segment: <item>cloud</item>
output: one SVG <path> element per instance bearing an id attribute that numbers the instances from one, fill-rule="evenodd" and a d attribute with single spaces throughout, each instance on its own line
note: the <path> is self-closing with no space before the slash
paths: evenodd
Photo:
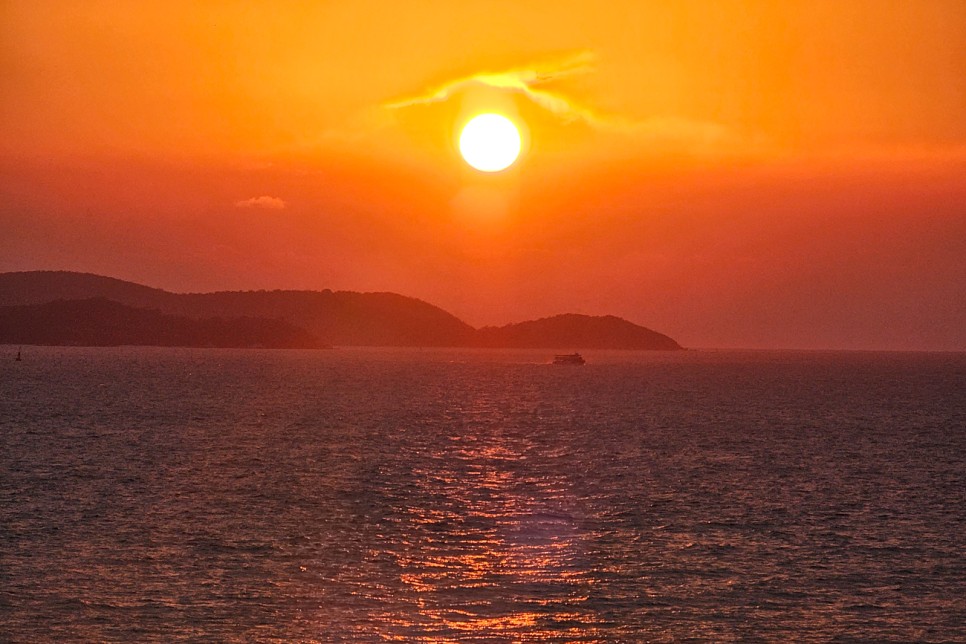
<path id="1" fill-rule="evenodd" d="M 593 72 L 596 56 L 592 51 L 582 51 L 563 58 L 535 63 L 531 65 L 499 71 L 484 71 L 448 81 L 423 93 L 399 98 L 383 104 L 384 109 L 394 110 L 446 101 L 456 93 L 474 86 L 482 86 L 519 93 L 543 108 L 567 120 L 582 121 L 594 126 L 605 126 L 605 121 L 593 109 L 579 104 L 561 93 L 539 88 L 541 85 L 565 78 Z"/>
<path id="2" fill-rule="evenodd" d="M 680 143 L 688 142 L 695 145 L 714 146 L 721 146 L 739 143 L 739 137 L 731 130 L 723 125 L 714 122 L 678 117 L 656 117 L 628 124 L 629 130 L 643 138 L 653 142 Z"/>
<path id="3" fill-rule="evenodd" d="M 236 201 L 234 205 L 239 208 L 255 208 L 275 210 L 280 210 L 286 208 L 287 203 L 280 198 L 265 195 L 242 200 Z"/>
<path id="4" fill-rule="evenodd" d="M 382 107 L 390 111 L 432 104 L 448 100 L 455 94 L 478 85 L 521 94 L 538 106 L 568 122 L 581 122 L 599 131 L 634 137 L 658 146 L 684 147 L 692 150 L 718 148 L 737 144 L 742 137 L 724 125 L 715 122 L 669 115 L 654 115 L 644 118 L 606 113 L 576 101 L 562 92 L 545 89 L 542 85 L 595 71 L 596 55 L 590 51 L 580 51 L 565 57 L 537 62 L 532 64 L 499 71 L 483 71 L 450 80 L 422 93 L 403 97 L 384 103 Z"/>

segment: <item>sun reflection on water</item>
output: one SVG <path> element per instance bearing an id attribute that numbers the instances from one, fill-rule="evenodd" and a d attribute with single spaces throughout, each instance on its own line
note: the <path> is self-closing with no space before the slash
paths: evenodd
<path id="1" fill-rule="evenodd" d="M 448 641 L 443 632 L 471 632 L 478 636 L 512 636 L 523 642 L 580 635 L 581 641 L 592 641 L 597 615 L 579 608 L 588 599 L 592 578 L 580 563 L 583 538 L 566 472 L 528 468 L 528 454 L 539 447 L 523 433 L 503 431 L 491 425 L 484 431 L 453 435 L 434 457 L 441 469 L 414 471 L 421 496 L 435 499 L 435 505 L 413 504 L 405 506 L 405 531 L 413 537 L 396 555 L 400 581 L 416 596 L 413 615 L 394 615 L 394 631 L 408 632 L 412 642 L 415 629 L 430 634 L 425 641 Z M 489 400 L 461 409 L 466 419 L 494 413 Z"/>

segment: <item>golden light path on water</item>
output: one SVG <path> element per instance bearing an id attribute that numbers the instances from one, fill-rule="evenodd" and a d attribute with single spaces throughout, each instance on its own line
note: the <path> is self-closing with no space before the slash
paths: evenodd
<path id="1" fill-rule="evenodd" d="M 409 506 L 400 531 L 417 536 L 407 542 L 397 555 L 402 581 L 417 594 L 414 614 L 386 615 L 396 629 L 406 632 L 433 624 L 453 632 L 501 634 L 524 641 L 539 641 L 569 637 L 593 637 L 597 620 L 593 612 L 572 610 L 587 600 L 593 580 L 581 563 L 584 536 L 574 522 L 575 501 L 570 492 L 566 472 L 553 472 L 541 477 L 522 475 L 519 466 L 537 446 L 526 435 L 505 433 L 498 430 L 451 436 L 435 458 L 443 469 L 417 469 L 412 472 L 422 493 L 436 500 L 436 507 Z M 492 400 L 480 398 L 458 411 L 466 418 L 483 420 L 496 414 Z M 439 602 L 439 592 L 449 599 L 463 594 L 468 601 L 457 605 Z M 442 636 L 427 637 L 419 641 L 463 641 Z M 411 634 L 391 637 L 395 641 L 411 641 Z M 561 605 L 561 596 L 566 596 L 567 609 Z"/>

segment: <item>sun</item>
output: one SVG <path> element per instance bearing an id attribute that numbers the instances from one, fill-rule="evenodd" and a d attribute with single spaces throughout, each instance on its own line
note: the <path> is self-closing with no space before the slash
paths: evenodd
<path id="1" fill-rule="evenodd" d="M 463 127 L 459 140 L 460 153 L 466 162 L 475 169 L 485 172 L 498 172 L 507 168 L 515 162 L 521 152 L 521 138 L 518 129 L 510 119 L 496 113 L 485 113 L 474 117 Z"/>

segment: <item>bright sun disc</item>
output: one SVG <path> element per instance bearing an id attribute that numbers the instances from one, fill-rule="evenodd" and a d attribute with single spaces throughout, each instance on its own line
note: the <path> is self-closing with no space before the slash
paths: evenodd
<path id="1" fill-rule="evenodd" d="M 465 125 L 459 138 L 459 149 L 465 161 L 475 169 L 486 172 L 496 172 L 506 169 L 518 158 L 521 148 L 521 138 L 516 126 L 506 117 L 496 114 L 488 113 L 476 116 Z"/>

